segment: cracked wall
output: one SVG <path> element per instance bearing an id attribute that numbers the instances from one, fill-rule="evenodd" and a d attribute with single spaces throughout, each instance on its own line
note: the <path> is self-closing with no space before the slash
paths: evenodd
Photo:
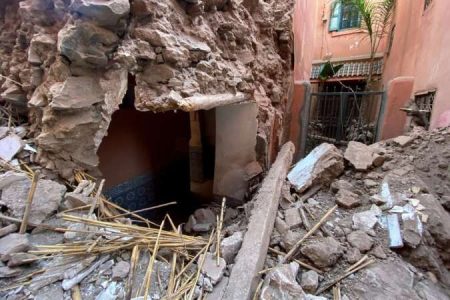
<path id="1" fill-rule="evenodd" d="M 49 169 L 56 170 L 65 178 L 71 178 L 74 169 L 96 171 L 98 164 L 97 150 L 108 129 L 112 114 L 122 101 L 128 86 L 128 73 L 136 77 L 135 104 L 137 110 L 159 112 L 173 110 L 194 111 L 242 101 L 258 102 L 258 124 L 257 149 L 258 159 L 266 166 L 270 164 L 272 154 L 281 142 L 284 115 L 288 98 L 287 91 L 291 82 L 291 59 L 292 49 L 291 18 L 294 1 L 267 1 L 211 0 L 207 1 L 111 0 L 102 2 L 91 0 L 26 0 L 22 1 L 3 1 L 0 5 L 0 22 L 1 36 L 0 62 L 2 67 L 1 100 L 23 109 L 27 108 L 32 129 L 38 148 L 37 162 Z"/>

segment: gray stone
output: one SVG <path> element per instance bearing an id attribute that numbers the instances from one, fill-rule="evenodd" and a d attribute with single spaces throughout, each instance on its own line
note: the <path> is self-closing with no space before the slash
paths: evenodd
<path id="1" fill-rule="evenodd" d="M 375 211 L 371 210 L 360 212 L 354 214 L 352 218 L 353 226 L 354 229 L 359 230 L 366 231 L 366 232 L 371 229 L 373 229 L 378 222 L 378 217 L 379 213 Z"/>
<path id="2" fill-rule="evenodd" d="M 368 251 L 372 248 L 373 244 L 373 239 L 363 231 L 354 231 L 347 236 L 347 240 L 352 246 L 357 248 L 363 253 L 367 252 Z"/>
<path id="3" fill-rule="evenodd" d="M 402 224 L 403 226 L 402 237 L 405 244 L 410 247 L 415 248 L 419 245 L 422 239 L 423 226 L 418 216 L 414 213 L 403 213 L 402 216 Z"/>
<path id="4" fill-rule="evenodd" d="M 264 180 L 255 199 L 255 205 L 250 217 L 246 234 L 240 250 L 236 258 L 225 294 L 223 300 L 249 299 L 253 296 L 258 283 L 258 274 L 263 268 L 278 208 L 281 194 L 281 189 L 289 167 L 291 164 L 295 146 L 291 142 L 287 142 L 281 149 L 276 159 Z"/>
<path id="5" fill-rule="evenodd" d="M 301 285 L 305 292 L 310 293 L 314 293 L 317 289 L 319 282 L 319 277 L 318 273 L 312 270 L 305 272 L 302 273 L 301 280 Z"/>
<path id="6" fill-rule="evenodd" d="M 288 225 L 279 217 L 277 217 L 275 221 L 275 229 L 281 234 L 285 234 L 289 229 Z"/>
<path id="7" fill-rule="evenodd" d="M 0 278 L 8 278 L 15 277 L 21 274 L 23 270 L 18 268 L 2 267 L 0 267 Z"/>
<path id="8" fill-rule="evenodd" d="M 175 76 L 175 69 L 174 69 L 169 66 L 165 64 L 157 64 L 155 65 L 151 65 L 147 66 L 141 76 L 142 80 L 153 86 L 153 85 L 157 85 L 161 83 L 166 83 Z"/>
<path id="9" fill-rule="evenodd" d="M 57 283 L 51 284 L 43 287 L 36 292 L 34 300 L 48 300 L 63 299 L 64 297 L 63 292 L 64 294 L 64 292 L 61 286 L 61 283 Z"/>
<path id="10" fill-rule="evenodd" d="M 370 252 L 370 254 L 377 258 L 382 259 L 386 259 L 387 257 L 387 256 L 383 249 L 380 245 L 376 245 Z"/>
<path id="11" fill-rule="evenodd" d="M 80 14 L 84 17 L 86 17 L 92 20 L 97 24 L 101 26 L 115 26 L 121 19 L 125 19 L 128 15 L 130 11 L 130 2 L 127 0 L 110 0 L 106 1 L 90 0 L 74 0 L 70 7 L 71 10 Z"/>
<path id="12" fill-rule="evenodd" d="M 30 212 L 29 221 L 31 223 L 39 224 L 52 214 L 57 210 L 61 202 L 66 189 L 65 185 L 49 180 L 40 179 L 37 184 Z M 0 204 L 6 206 L 9 212 L 13 217 L 22 218 L 24 212 L 29 191 L 31 184 L 31 180 L 27 178 L 23 180 L 18 180 L 13 182 L 2 190 Z"/>
<path id="13" fill-rule="evenodd" d="M 273 269 L 267 274 L 262 288 L 261 289 L 260 299 L 263 300 L 281 299 L 286 300 L 291 300 L 304 299 L 305 294 L 301 286 L 297 283 L 296 278 L 297 274 L 299 270 L 299 265 L 294 262 L 278 266 Z"/>
<path id="14" fill-rule="evenodd" d="M 112 279 L 117 280 L 126 278 L 130 270 L 130 263 L 129 263 L 125 261 L 121 261 L 114 265 L 114 266 L 112 270 Z"/>
<path id="15" fill-rule="evenodd" d="M 331 185 L 331 187 L 332 191 L 336 193 L 337 192 L 342 189 L 344 189 L 353 192 L 354 188 L 352 184 L 346 180 L 340 179 L 336 181 L 334 181 Z"/>
<path id="16" fill-rule="evenodd" d="M 0 237 L 2 237 L 11 233 L 13 233 L 17 231 L 18 230 L 18 226 L 15 224 L 11 224 L 1 228 L 0 229 Z"/>
<path id="17" fill-rule="evenodd" d="M 395 138 L 394 137 L 393 142 L 396 144 L 402 147 L 408 146 L 408 145 L 412 143 L 412 141 L 416 138 L 412 136 L 399 136 Z"/>
<path id="18" fill-rule="evenodd" d="M 228 264 L 234 263 L 234 259 L 238 252 L 242 244 L 244 234 L 241 232 L 235 232 L 234 234 L 228 237 L 223 239 L 221 242 L 221 252 L 222 256 Z"/>
<path id="19" fill-rule="evenodd" d="M 90 107 L 94 104 L 104 101 L 105 95 L 97 79 L 92 77 L 82 76 L 77 77 L 71 76 L 66 79 L 63 83 L 56 83 L 49 88 L 52 95 L 52 100 L 49 106 L 57 110 L 78 109 Z M 79 92 L 83 90 L 83 94 Z"/>
<path id="20" fill-rule="evenodd" d="M 208 252 L 206 255 L 202 269 L 203 274 L 204 274 L 209 277 L 214 285 L 218 283 L 222 278 L 226 267 L 226 263 L 224 259 L 223 258 L 219 258 L 219 265 L 217 265 L 217 258 L 215 255 Z M 199 261 L 202 261 L 204 255 L 200 255 Z"/>
<path id="21" fill-rule="evenodd" d="M 294 207 L 295 208 L 292 208 L 285 210 L 285 221 L 289 229 L 294 229 L 299 228 L 302 223 L 302 220 L 298 208 Z"/>
<path id="22" fill-rule="evenodd" d="M 65 27 L 58 32 L 58 49 L 60 53 L 70 60 L 72 66 L 77 66 L 90 68 L 101 67 L 105 67 L 108 63 L 109 59 L 108 56 L 112 54 L 119 40 L 116 34 L 106 29 L 97 26 L 90 22 L 78 22 L 74 24 L 67 23 Z"/>
<path id="23" fill-rule="evenodd" d="M 120 282 L 114 282 L 114 281 L 109 283 L 107 287 L 100 293 L 95 297 L 95 300 L 113 300 L 124 299 L 125 295 L 124 287 L 124 283 Z"/>
<path id="24" fill-rule="evenodd" d="M 300 193 L 302 193 L 312 185 L 329 183 L 344 171 L 344 163 L 342 154 L 334 145 L 323 143 L 314 149 L 304 159 L 300 160 L 288 174 L 288 179 L 295 189 Z"/>
<path id="25" fill-rule="evenodd" d="M 222 299 L 225 293 L 226 287 L 228 286 L 228 282 L 229 278 L 228 277 L 224 277 L 214 288 L 212 292 L 212 293 L 206 295 L 206 300 L 213 300 Z"/>
<path id="26" fill-rule="evenodd" d="M 27 253 L 14 253 L 6 255 L 5 256 L 4 260 L 8 260 L 8 267 L 15 267 L 23 265 L 30 264 L 38 260 L 38 257 L 35 255 Z"/>
<path id="27" fill-rule="evenodd" d="M 18 136 L 14 134 L 11 134 L 7 136 L 0 140 L 0 158 L 6 161 L 8 161 L 12 160 L 17 153 L 20 152 L 24 145 L 22 139 Z"/>
<path id="28" fill-rule="evenodd" d="M 287 251 L 291 250 L 294 245 L 301 239 L 302 235 L 301 233 L 294 231 L 288 230 L 286 233 L 282 234 L 282 239 L 285 250 Z"/>
<path id="29" fill-rule="evenodd" d="M 379 262 L 371 265 L 358 272 L 358 278 L 347 280 L 346 285 L 353 287 L 346 290 L 347 294 L 350 299 L 402 299 L 417 300 L 422 299 L 417 296 L 414 290 L 414 286 L 415 278 L 414 273 L 410 270 L 411 266 L 401 260 L 393 260 L 395 261 Z"/>
<path id="30" fill-rule="evenodd" d="M 202 223 L 200 224 L 194 224 L 192 227 L 192 231 L 201 233 L 205 233 L 210 231 L 213 225 L 209 223 L 208 224 L 204 224 Z"/>
<path id="31" fill-rule="evenodd" d="M 345 258 L 349 264 L 353 264 L 360 260 L 362 257 L 361 252 L 356 248 L 348 248 L 344 256 Z"/>
<path id="32" fill-rule="evenodd" d="M 215 224 L 216 222 L 216 215 L 211 211 L 213 210 L 208 209 L 200 208 L 202 209 L 197 209 L 194 213 L 195 218 L 197 222 L 197 223 L 206 224 Z"/>
<path id="33" fill-rule="evenodd" d="M 84 195 L 80 193 L 71 192 L 65 194 L 65 203 L 68 209 L 76 208 L 88 205 L 91 205 L 95 199 L 93 197 L 87 196 Z"/>
<path id="34" fill-rule="evenodd" d="M 191 233 L 193 230 L 193 226 L 197 223 L 195 217 L 192 215 L 190 215 L 188 219 L 188 220 L 184 226 L 184 230 L 188 233 Z"/>
<path id="35" fill-rule="evenodd" d="M 332 267 L 343 254 L 343 249 L 339 242 L 338 242 L 332 237 L 325 238 L 319 238 L 301 247 L 301 253 L 304 255 L 318 267 Z"/>
<path id="36" fill-rule="evenodd" d="M 349 208 L 353 208 L 359 206 L 361 203 L 359 196 L 354 193 L 344 189 L 340 189 L 337 194 L 336 197 L 336 204 L 337 204 L 341 207 L 349 209 Z"/>
<path id="37" fill-rule="evenodd" d="M 378 186 L 378 182 L 375 181 L 370 179 L 365 179 L 364 181 L 364 185 L 368 188 L 373 188 Z"/>
<path id="38" fill-rule="evenodd" d="M 0 256 L 2 257 L 13 253 L 24 252 L 28 251 L 30 247 L 30 242 L 29 244 L 28 236 L 25 234 L 20 234 L 12 233 L 0 239 Z"/>
<path id="39" fill-rule="evenodd" d="M 365 171 L 369 169 L 380 156 L 374 152 L 370 147 L 360 142 L 350 141 L 344 155 L 345 159 L 350 162 L 351 165 L 358 171 Z"/>

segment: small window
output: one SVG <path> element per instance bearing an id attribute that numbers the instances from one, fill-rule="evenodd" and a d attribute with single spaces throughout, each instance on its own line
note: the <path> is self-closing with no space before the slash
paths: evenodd
<path id="1" fill-rule="evenodd" d="M 331 13 L 329 28 L 330 31 L 337 31 L 345 29 L 355 28 L 359 28 L 361 23 L 361 19 L 360 14 L 358 9 L 355 5 L 348 3 L 344 3 L 341 1 L 335 1 L 332 6 Z"/>
<path id="2" fill-rule="evenodd" d="M 433 0 L 425 0 L 424 5 L 424 10 L 426 10 L 431 4 Z"/>
<path id="3" fill-rule="evenodd" d="M 418 125 L 425 127 L 427 129 L 429 128 L 431 117 L 435 96 L 437 90 L 428 91 L 421 93 L 417 93 L 414 98 L 414 102 L 412 106 L 409 110 L 409 115 L 413 116 L 413 121 Z"/>

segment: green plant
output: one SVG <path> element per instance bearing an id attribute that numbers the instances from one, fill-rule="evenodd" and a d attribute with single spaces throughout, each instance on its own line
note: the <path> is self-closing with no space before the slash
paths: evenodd
<path id="1" fill-rule="evenodd" d="M 369 86 L 371 85 L 373 77 L 373 68 L 375 56 L 384 37 L 389 34 L 396 5 L 396 0 L 342 0 L 342 3 L 354 5 L 358 10 L 360 14 L 362 23 L 361 27 L 367 31 L 367 36 L 370 42 L 370 56 L 369 73 L 367 81 Z"/>

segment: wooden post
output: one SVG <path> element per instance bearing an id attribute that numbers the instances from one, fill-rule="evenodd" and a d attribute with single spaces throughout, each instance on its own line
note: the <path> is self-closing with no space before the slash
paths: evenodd
<path id="1" fill-rule="evenodd" d="M 32 203 L 37 185 L 40 173 L 39 171 L 35 171 L 33 175 L 32 182 L 28 195 L 24 214 L 22 222 L 20 228 L 19 233 L 23 235 L 26 231 L 30 212 L 31 211 Z"/>

